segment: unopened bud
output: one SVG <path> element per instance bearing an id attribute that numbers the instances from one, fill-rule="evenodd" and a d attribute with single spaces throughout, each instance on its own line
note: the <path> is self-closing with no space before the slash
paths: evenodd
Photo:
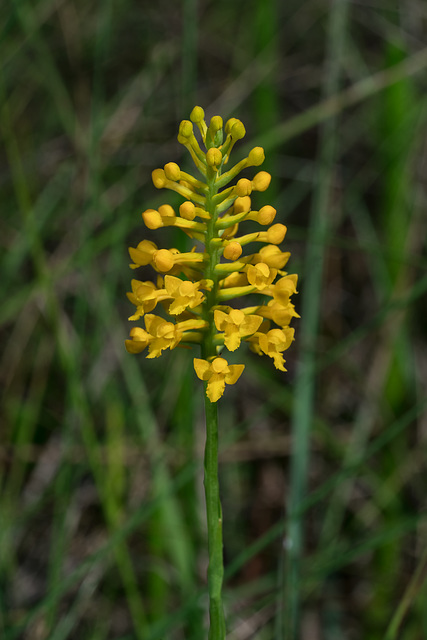
<path id="1" fill-rule="evenodd" d="M 235 200 L 233 209 L 235 213 L 241 213 L 250 211 L 251 207 L 251 200 L 249 196 L 242 196 L 244 197 L 239 197 Z"/>
<path id="2" fill-rule="evenodd" d="M 267 242 L 275 245 L 279 244 L 283 241 L 287 231 L 287 227 L 284 225 L 279 223 L 274 225 L 267 230 Z"/>
<path id="3" fill-rule="evenodd" d="M 235 187 L 235 191 L 239 197 L 249 196 L 251 194 L 252 190 L 252 185 L 251 181 L 245 178 L 240 178 L 242 179 L 239 179 Z"/>
<path id="4" fill-rule="evenodd" d="M 159 189 L 165 187 L 167 181 L 164 170 L 162 169 L 155 169 L 152 173 L 152 180 L 155 187 Z"/>
<path id="5" fill-rule="evenodd" d="M 142 213 L 142 215 L 145 225 L 150 229 L 154 230 L 163 227 L 163 222 L 160 213 L 156 210 L 152 209 L 148 209 Z"/>
<path id="6" fill-rule="evenodd" d="M 160 271 L 165 273 L 171 270 L 174 264 L 173 254 L 169 250 L 165 249 L 160 249 L 154 253 L 153 258 L 155 265 Z"/>
<path id="7" fill-rule="evenodd" d="M 236 120 L 231 128 L 230 132 L 233 139 L 233 140 L 237 140 L 241 139 L 245 136 L 246 132 L 245 128 L 243 124 L 240 120 Z"/>
<path id="8" fill-rule="evenodd" d="M 196 215 L 195 209 L 195 205 L 191 201 L 186 201 L 180 205 L 179 210 L 181 217 L 188 220 L 193 221 Z"/>
<path id="9" fill-rule="evenodd" d="M 181 173 L 179 165 L 173 162 L 168 162 L 164 167 L 164 171 L 167 179 L 173 181 L 177 182 L 180 178 Z"/>
<path id="10" fill-rule="evenodd" d="M 264 162 L 265 158 L 264 149 L 261 147 L 254 147 L 250 152 L 248 156 L 248 159 L 249 165 L 254 166 L 259 166 Z"/>
<path id="11" fill-rule="evenodd" d="M 257 218 L 258 223 L 262 225 L 270 225 L 273 221 L 276 215 L 276 209 L 270 205 L 265 205 L 259 210 Z"/>
<path id="12" fill-rule="evenodd" d="M 184 138 L 190 138 L 193 133 L 193 126 L 191 122 L 187 120 L 183 120 L 180 124 L 179 129 L 179 133 L 178 135 Z"/>
<path id="13" fill-rule="evenodd" d="M 271 180 L 271 175 L 265 171 L 261 171 L 255 175 L 252 181 L 253 187 L 254 190 L 262 192 L 266 190 L 270 184 Z"/>
<path id="14" fill-rule="evenodd" d="M 212 167 L 216 168 L 220 166 L 222 162 L 222 156 L 221 152 L 218 148 L 214 147 L 212 147 L 207 151 L 206 156 L 206 160 L 208 165 Z"/>
<path id="15" fill-rule="evenodd" d="M 224 250 L 223 255 L 227 260 L 235 261 L 236 260 L 241 256 L 242 252 L 242 248 L 240 244 L 236 241 L 232 241 L 226 246 Z"/>
<path id="16" fill-rule="evenodd" d="M 176 217 L 175 211 L 174 210 L 172 206 L 168 204 L 163 204 L 165 205 L 161 205 L 158 209 L 159 212 L 162 217 L 172 218 Z"/>
<path id="17" fill-rule="evenodd" d="M 190 115 L 190 120 L 194 123 L 196 124 L 204 120 L 204 109 L 199 106 L 195 106 L 192 111 Z"/>

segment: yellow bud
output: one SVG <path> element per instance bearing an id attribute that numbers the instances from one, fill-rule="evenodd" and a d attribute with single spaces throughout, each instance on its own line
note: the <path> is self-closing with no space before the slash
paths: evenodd
<path id="1" fill-rule="evenodd" d="M 195 106 L 192 111 L 190 115 L 190 119 L 193 123 L 197 124 L 204 120 L 204 109 L 199 106 Z"/>
<path id="2" fill-rule="evenodd" d="M 223 255 L 227 260 L 235 261 L 236 260 L 240 257 L 242 253 L 242 249 L 241 245 L 237 242 L 236 241 L 232 241 L 226 246 L 224 250 Z"/>
<path id="3" fill-rule="evenodd" d="M 244 197 L 239 197 L 235 199 L 234 206 L 234 212 L 237 213 L 241 213 L 250 211 L 251 207 L 251 200 L 249 196 L 242 196 Z"/>
<path id="4" fill-rule="evenodd" d="M 209 128 L 213 135 L 218 131 L 223 128 L 223 120 L 221 116 L 213 116 L 211 119 L 210 123 Z"/>
<path id="5" fill-rule="evenodd" d="M 179 129 L 179 134 L 177 134 L 183 138 L 190 138 L 193 133 L 193 126 L 191 122 L 187 120 L 183 120 L 180 124 Z"/>
<path id="6" fill-rule="evenodd" d="M 251 181 L 245 178 L 240 178 L 242 179 L 239 179 L 235 187 L 235 191 L 239 197 L 242 197 L 250 195 L 252 191 L 252 185 Z"/>
<path id="7" fill-rule="evenodd" d="M 177 181 L 180 179 L 181 173 L 179 165 L 173 162 L 168 162 L 164 167 L 164 172 L 166 176 L 166 178 L 172 181 Z"/>
<path id="8" fill-rule="evenodd" d="M 152 173 L 152 180 L 155 187 L 159 189 L 165 187 L 167 181 L 164 170 L 162 169 L 155 169 Z"/>
<path id="9" fill-rule="evenodd" d="M 225 133 L 228 134 L 230 133 L 233 126 L 238 121 L 236 118 L 232 118 L 228 120 L 225 126 Z"/>
<path id="10" fill-rule="evenodd" d="M 153 260 L 157 268 L 162 272 L 168 272 L 173 267 L 174 263 L 173 254 L 169 250 L 165 249 L 157 250 L 153 255 Z"/>
<path id="11" fill-rule="evenodd" d="M 266 233 L 267 237 L 267 242 L 275 245 L 279 244 L 283 241 L 287 231 L 287 227 L 285 225 L 278 223 L 269 228 Z"/>
<path id="12" fill-rule="evenodd" d="M 175 212 L 172 206 L 168 204 L 163 204 L 165 205 L 161 205 L 158 209 L 159 212 L 162 217 L 167 217 L 171 218 L 176 217 Z"/>
<path id="13" fill-rule="evenodd" d="M 212 147 L 207 151 L 206 156 L 206 160 L 208 165 L 215 168 L 220 166 L 222 162 L 222 156 L 221 152 L 218 148 Z"/>
<path id="14" fill-rule="evenodd" d="M 152 209 L 148 209 L 142 213 L 142 215 L 145 225 L 150 229 L 154 230 L 163 227 L 163 222 L 160 213 L 156 210 Z"/>
<path id="15" fill-rule="evenodd" d="M 264 162 L 265 158 L 264 149 L 261 147 L 254 147 L 250 152 L 248 156 L 248 161 L 251 166 L 259 166 Z"/>
<path id="16" fill-rule="evenodd" d="M 258 223 L 262 225 L 270 225 L 273 221 L 276 215 L 276 209 L 269 205 L 265 205 L 259 210 L 257 218 Z"/>
<path id="17" fill-rule="evenodd" d="M 270 184 L 271 180 L 271 175 L 265 171 L 261 171 L 255 175 L 252 181 L 253 189 L 261 192 L 266 190 Z"/>
<path id="18" fill-rule="evenodd" d="M 186 201 L 180 205 L 179 210 L 181 217 L 188 220 L 193 221 L 196 215 L 195 209 L 195 205 L 191 201 Z"/>
<path id="19" fill-rule="evenodd" d="M 241 121 L 236 119 L 236 120 L 231 128 L 230 133 L 232 137 L 233 140 L 237 140 L 241 139 L 245 136 L 246 132 L 245 128 L 242 122 Z"/>

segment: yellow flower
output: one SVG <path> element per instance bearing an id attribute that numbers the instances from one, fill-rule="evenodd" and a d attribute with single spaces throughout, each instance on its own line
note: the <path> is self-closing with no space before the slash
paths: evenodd
<path id="1" fill-rule="evenodd" d="M 271 269 L 266 263 L 260 262 L 254 265 L 249 265 L 247 271 L 247 278 L 249 283 L 256 287 L 260 291 L 266 288 L 271 285 L 277 274 L 277 269 Z"/>
<path id="2" fill-rule="evenodd" d="M 158 301 L 164 298 L 165 290 L 163 289 L 157 289 L 154 283 L 150 281 L 142 282 L 132 278 L 131 284 L 132 288 L 132 292 L 128 292 L 127 296 L 131 303 L 137 307 L 135 314 L 134 314 L 127 319 L 132 320 L 137 320 L 146 313 L 152 311 L 156 306 Z"/>
<path id="3" fill-rule="evenodd" d="M 147 358 L 159 357 L 164 349 L 170 348 L 171 350 L 177 346 L 181 339 L 182 335 L 176 324 L 169 322 L 164 319 L 152 314 L 147 314 L 145 317 L 145 324 L 147 332 L 150 334 L 151 339 L 149 343 L 149 354 Z"/>
<path id="4" fill-rule="evenodd" d="M 211 363 L 202 359 L 194 358 L 194 367 L 196 374 L 199 378 L 207 383 L 207 388 L 206 392 L 208 397 L 211 402 L 215 402 L 223 395 L 226 384 L 233 384 L 238 380 L 244 369 L 244 365 L 229 365 L 225 359 L 217 356 Z"/>
<path id="5" fill-rule="evenodd" d="M 147 347 L 152 337 L 146 331 L 139 327 L 133 327 L 130 332 L 131 339 L 125 340 L 125 345 L 128 352 L 133 354 L 140 353 Z"/>
<path id="6" fill-rule="evenodd" d="M 157 250 L 155 243 L 148 240 L 143 240 L 138 244 L 137 248 L 129 248 L 129 252 L 130 256 L 134 263 L 129 266 L 134 269 L 140 266 L 145 266 L 151 263 L 154 254 Z"/>
<path id="7" fill-rule="evenodd" d="M 188 308 L 193 309 L 201 304 L 204 299 L 204 295 L 198 290 L 202 282 L 196 282 L 194 283 L 188 280 L 180 280 L 182 279 L 170 275 L 166 275 L 164 281 L 166 290 L 169 296 L 173 298 L 173 301 L 169 308 L 169 314 L 178 315 L 184 312 L 184 310 Z"/>
<path id="8" fill-rule="evenodd" d="M 227 349 L 234 352 L 240 345 L 242 337 L 246 337 L 255 333 L 261 325 L 263 318 L 256 315 L 245 315 L 240 309 L 231 309 L 229 313 L 218 310 L 214 310 L 214 321 L 216 326 L 219 331 L 225 331 L 224 342 Z"/>
<path id="9" fill-rule="evenodd" d="M 275 367 L 280 370 L 285 371 L 284 362 L 285 362 L 282 354 L 291 344 L 294 338 L 294 328 L 286 327 L 283 329 L 273 329 L 265 333 L 261 333 L 257 334 L 259 347 L 261 351 L 273 359 Z"/>

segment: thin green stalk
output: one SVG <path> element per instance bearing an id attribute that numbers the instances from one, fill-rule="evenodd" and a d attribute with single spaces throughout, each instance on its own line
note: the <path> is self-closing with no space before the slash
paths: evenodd
<path id="1" fill-rule="evenodd" d="M 208 640 L 223 640 L 225 636 L 225 621 L 222 600 L 222 587 L 224 570 L 223 565 L 222 520 L 222 514 L 219 493 L 218 468 L 218 425 L 217 404 L 211 402 L 205 394 L 206 435 L 205 457 L 204 462 L 205 477 L 204 481 L 205 487 L 208 533 L 208 544 L 209 560 L 208 577 L 210 626 Z"/>
<path id="2" fill-rule="evenodd" d="M 208 577 L 210 623 L 208 639 L 213 640 L 223 640 L 225 636 L 225 620 L 222 602 L 222 587 L 224 570 L 223 563 L 222 514 L 219 491 L 218 464 L 218 419 L 217 404 L 210 401 L 206 394 L 207 384 L 205 382 L 205 401 L 206 435 L 204 466 L 204 480 L 206 503 L 208 535 L 208 552 L 209 556 Z M 212 170 L 208 170 L 207 182 L 209 189 L 205 207 L 211 216 L 207 231 L 206 246 L 210 258 L 206 271 L 206 276 L 214 282 L 212 289 L 207 295 L 205 311 L 206 318 L 209 323 L 209 328 L 206 332 L 202 346 L 202 358 L 207 359 L 216 355 L 216 348 L 214 342 L 215 327 L 212 307 L 216 304 L 218 277 L 215 273 L 215 267 L 218 261 L 218 250 L 211 244 L 211 240 L 218 235 L 215 231 L 216 209 L 212 200 L 218 191 L 215 185 L 215 177 Z"/>

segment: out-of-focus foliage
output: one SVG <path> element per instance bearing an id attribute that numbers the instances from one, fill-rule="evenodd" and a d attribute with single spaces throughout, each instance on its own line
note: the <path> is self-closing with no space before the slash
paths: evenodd
<path id="1" fill-rule="evenodd" d="M 151 183 L 151 170 L 173 159 L 185 168 L 186 159 L 175 137 L 177 124 L 196 103 L 211 114 L 243 119 L 252 143 L 266 146 L 273 180 L 267 196 L 288 228 L 287 245 L 293 256 L 292 270 L 300 274 L 299 297 L 311 317 L 287 354 L 288 374 L 277 372 L 253 353 L 245 356 L 246 374 L 220 403 L 221 471 L 226 569 L 225 602 L 232 640 L 282 638 L 282 606 L 290 588 L 300 603 L 301 638 L 424 638 L 427 633 L 425 569 L 426 334 L 425 317 L 427 281 L 426 238 L 426 8 L 420 0 L 387 3 L 303 2 L 128 2 L 65 0 L 14 0 L 1 6 L 0 134 L 1 354 L 0 637 L 7 639 L 151 640 L 204 638 L 206 553 L 202 492 L 203 400 L 188 351 L 178 349 L 158 361 L 129 356 L 123 348 L 132 309 L 125 296 L 129 279 L 127 247 L 138 242 L 145 229 L 139 213 L 163 202 Z M 299 522 L 301 550 L 296 581 L 287 583 L 282 567 L 285 510 L 298 482 L 307 486 Z M 304 375 L 314 394 L 307 404 L 309 463 L 290 474 L 290 455 L 307 434 L 300 426 Z M 149 233 L 158 246 L 187 247 L 173 229 Z M 319 304 L 310 306 L 309 286 L 317 272 Z"/>

